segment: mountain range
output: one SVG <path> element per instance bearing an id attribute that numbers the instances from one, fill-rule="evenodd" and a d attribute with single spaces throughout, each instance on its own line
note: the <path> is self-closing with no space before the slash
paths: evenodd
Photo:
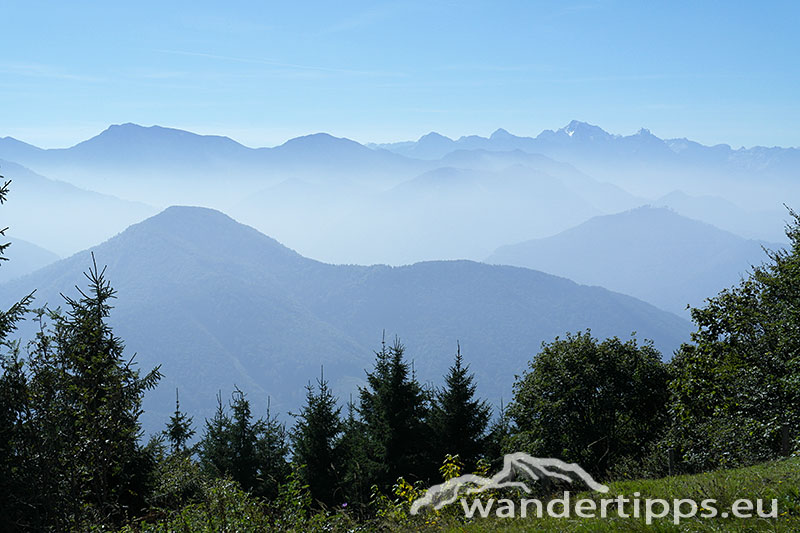
<path id="1" fill-rule="evenodd" d="M 68 148 L 41 149 L 9 137 L 0 139 L 0 157 L 19 163 L 45 175 L 70 182 L 78 186 L 132 200 L 158 205 L 169 203 L 178 198 L 185 202 L 215 203 L 219 207 L 243 197 L 254 190 L 291 178 L 308 179 L 314 181 L 354 181 L 366 186 L 378 187 L 387 182 L 394 183 L 406 176 L 426 169 L 428 165 L 382 150 L 372 150 L 356 142 L 322 133 L 292 139 L 275 148 L 249 148 L 227 137 L 212 135 L 200 135 L 182 130 L 157 126 L 148 127 L 128 123 L 111 126 L 96 136 Z"/>
<path id="2" fill-rule="evenodd" d="M 689 335 L 685 305 L 699 305 L 764 258 L 762 247 L 779 248 L 781 224 L 799 189 L 792 178 L 798 166 L 795 149 L 708 147 L 682 140 L 661 140 L 645 130 L 627 138 L 574 121 L 568 127 L 520 138 L 500 129 L 488 138 L 471 136 L 453 140 L 434 133 L 414 142 L 375 147 L 321 133 L 300 137 L 273 148 L 249 148 L 229 139 L 155 126 L 117 125 L 71 148 L 44 150 L 10 138 L 0 139 L 0 173 L 12 179 L 10 198 L 0 211 L 12 237 L 33 243 L 29 249 L 19 240 L 8 251 L 20 270 L 0 270 L 0 281 L 40 269 L 0 285 L 0 296 L 6 304 L 36 288 L 39 302 L 56 306 L 90 264 L 89 246 L 120 293 L 113 323 L 144 366 L 164 365 L 165 381 L 146 403 L 148 428 L 160 426 L 171 410 L 174 387 L 181 387 L 182 404 L 200 417 L 210 414 L 216 392 L 238 386 L 284 413 L 302 402 L 303 386 L 318 375 L 321 364 L 343 400 L 357 389 L 383 337 L 401 336 L 422 382 L 439 382 L 459 341 L 478 376 L 481 394 L 494 402 L 510 396 L 510 385 L 545 340 L 590 327 L 598 337 L 636 333 L 652 339 L 667 358 Z M 203 206 L 160 208 L 173 202 Z M 33 245 L 68 259 L 56 259 Z"/>
<path id="3" fill-rule="evenodd" d="M 547 238 L 535 239 L 499 248 L 486 260 L 490 263 L 516 265 L 565 276 L 580 283 L 600 286 L 631 295 L 678 314 L 684 313 L 688 305 L 695 307 L 701 306 L 706 298 L 716 295 L 721 290 L 737 283 L 753 265 L 761 264 L 767 257 L 763 249 L 780 250 L 781 244 L 745 239 L 707 224 L 681 216 L 667 208 L 643 207 L 617 214 L 595 217 L 573 228 Z"/>
<path id="4" fill-rule="evenodd" d="M 552 235 L 599 215 L 612 214 L 646 204 L 671 207 L 679 213 L 753 239 L 783 241 L 782 222 L 786 214 L 782 204 L 795 205 L 800 199 L 800 186 L 795 178 L 800 162 L 795 148 L 733 149 L 725 145 L 709 147 L 683 139 L 661 139 L 644 130 L 629 136 L 614 135 L 587 123 L 573 121 L 559 130 L 547 130 L 534 137 L 520 137 L 501 129 L 489 137 L 467 136 L 455 140 L 433 133 L 412 142 L 368 146 L 322 133 L 299 137 L 272 148 L 249 148 L 223 136 L 203 135 L 160 126 L 116 125 L 70 148 L 45 150 L 8 137 L 0 139 L 0 156 L 27 167 L 35 174 L 140 205 L 119 207 L 114 200 L 96 199 L 94 211 L 102 204 L 105 216 L 75 232 L 69 224 L 40 239 L 44 229 L 23 218 L 16 225 L 26 228 L 24 238 L 64 256 L 97 242 L 97 227 L 106 227 L 104 238 L 172 203 L 191 204 L 219 209 L 292 246 L 305 255 L 329 262 L 405 264 L 434 259 L 483 259 L 499 246 Z M 43 195 L 37 209 L 58 213 L 62 206 Z"/>
<path id="5" fill-rule="evenodd" d="M 716 165 L 723 166 L 737 174 L 741 172 L 755 171 L 782 178 L 800 163 L 800 151 L 796 148 L 766 147 L 760 146 L 735 149 L 725 144 L 706 146 L 685 138 L 675 139 L 661 139 L 644 128 L 632 135 L 612 134 L 595 125 L 573 120 L 558 130 L 545 130 L 535 137 L 516 136 L 501 128 L 487 137 L 471 135 L 454 140 L 434 132 L 422 136 L 418 141 L 378 144 L 371 144 L 375 148 L 388 150 L 399 154 L 422 159 L 438 159 L 454 151 L 480 149 L 494 151 L 520 150 L 530 153 L 537 153 L 568 161 L 576 157 L 590 161 L 593 157 L 603 159 L 609 155 L 636 161 L 658 161 L 679 164 L 690 164 L 708 167 Z"/>
<path id="6" fill-rule="evenodd" d="M 592 328 L 594 335 L 627 337 L 635 330 L 640 338 L 652 338 L 666 358 L 689 336 L 689 322 L 629 296 L 528 269 L 460 261 L 431 261 L 403 267 L 331 265 L 305 258 L 271 238 L 216 211 L 197 207 L 171 207 L 91 249 L 119 294 L 111 318 L 116 331 L 144 369 L 160 364 L 165 377 L 157 390 L 146 397 L 144 422 L 149 431 L 160 429 L 173 408 L 174 388 L 180 387 L 181 403 L 199 422 L 213 410 L 217 391 L 230 392 L 234 385 L 248 392 L 258 405 L 270 396 L 275 413 L 297 409 L 303 397 L 303 386 L 319 375 L 321 365 L 343 402 L 361 384 L 384 334 L 390 342 L 397 334 L 406 345 L 418 379 L 437 384 L 451 362 L 457 341 L 476 374 L 482 395 L 494 402 L 510 397 L 510 386 L 542 344 L 565 332 Z M 69 288 L 85 281 L 82 274 L 92 263 L 87 250 L 0 286 L 3 306 L 37 288 L 37 304 L 61 305 L 60 293 L 75 294 Z"/>

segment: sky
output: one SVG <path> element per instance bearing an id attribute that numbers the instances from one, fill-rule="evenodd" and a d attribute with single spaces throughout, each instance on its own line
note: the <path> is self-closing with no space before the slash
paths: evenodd
<path id="1" fill-rule="evenodd" d="M 800 37 L 800 2 L 559 1 L 247 2 L 45 2 L 1 2 L 3 17 L 0 77 L 0 136 L 10 136 L 44 147 L 66 147 L 97 134 L 111 124 L 130 122 L 229 136 L 249 146 L 273 146 L 300 135 L 322 131 L 363 142 L 385 142 L 414 139 L 433 130 L 452 137 L 474 134 L 486 135 L 501 127 L 521 136 L 564 126 L 572 119 L 593 123 L 613 133 L 632 134 L 644 126 L 661 138 L 686 137 L 707 144 L 800 146 Z"/>

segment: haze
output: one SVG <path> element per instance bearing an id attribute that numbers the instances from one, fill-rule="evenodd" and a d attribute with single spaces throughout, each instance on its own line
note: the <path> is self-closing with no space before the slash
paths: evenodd
<path id="1" fill-rule="evenodd" d="M 121 296 L 112 320 L 143 366 L 163 365 L 165 379 L 145 403 L 147 428 L 162 427 L 177 386 L 188 411 L 203 418 L 213 409 L 213 393 L 240 384 L 284 414 L 302 401 L 303 388 L 323 364 L 339 398 L 356 390 L 383 334 L 402 337 L 424 381 L 435 381 L 446 369 L 457 341 L 470 357 L 482 395 L 496 405 L 542 343 L 571 330 L 652 339 L 665 358 L 690 337 L 689 310 L 734 283 L 785 243 L 786 207 L 800 207 L 797 86 L 796 4 L 788 3 L 755 12 L 735 5 L 650 6 L 612 2 L 479 4 L 414 2 L 305 7 L 248 5 L 232 14 L 210 3 L 121 6 L 7 6 L 4 11 L 7 49 L 0 63 L 0 174 L 13 181 L 1 218 L 9 228 L 11 266 L 0 269 L 0 295 L 7 304 L 37 288 L 37 304 L 60 305 L 61 293 L 80 283 L 93 251 Z"/>

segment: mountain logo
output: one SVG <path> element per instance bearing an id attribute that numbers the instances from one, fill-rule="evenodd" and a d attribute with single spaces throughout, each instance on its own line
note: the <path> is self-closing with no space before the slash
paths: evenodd
<path id="1" fill-rule="evenodd" d="M 472 474 L 465 474 L 429 488 L 424 495 L 413 502 L 410 509 L 411 514 L 416 515 L 424 506 L 431 506 L 437 510 L 456 501 L 463 496 L 480 493 L 488 490 L 514 488 L 530 493 L 531 489 L 521 477 L 533 481 L 550 478 L 572 483 L 581 482 L 593 490 L 604 493 L 609 491 L 608 486 L 596 482 L 592 476 L 575 463 L 567 463 L 557 458 L 537 458 L 523 452 L 518 452 L 504 455 L 503 468 L 490 478 Z"/>

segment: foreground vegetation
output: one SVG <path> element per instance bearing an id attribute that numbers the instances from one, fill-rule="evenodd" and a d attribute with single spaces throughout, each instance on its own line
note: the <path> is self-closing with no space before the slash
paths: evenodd
<path id="1" fill-rule="evenodd" d="M 707 498 L 717 499 L 717 509 L 730 509 L 735 501 L 742 498 L 751 499 L 777 500 L 778 516 L 774 518 L 688 518 L 675 525 L 672 515 L 646 524 L 644 519 L 616 518 L 500 518 L 496 517 L 465 519 L 458 503 L 441 511 L 412 516 L 408 512 L 409 502 L 415 491 L 409 486 L 397 485 L 394 500 L 379 496 L 373 500 L 374 517 L 362 520 L 346 509 L 325 512 L 309 510 L 310 498 L 306 489 L 293 480 L 282 488 L 280 497 L 271 504 L 266 504 L 241 490 L 229 481 L 215 481 L 205 488 L 202 499 L 167 516 L 151 516 L 123 528 L 126 533 L 180 531 L 305 531 L 309 532 L 390 531 L 441 531 L 467 533 L 502 531 L 583 532 L 690 531 L 713 532 L 760 531 L 797 531 L 800 526 L 800 458 L 795 457 L 749 467 L 651 480 L 634 480 L 609 483 L 609 494 L 587 493 L 573 496 L 596 499 L 638 493 L 644 498 L 656 498 L 668 500 L 691 498 L 699 502 Z"/>

